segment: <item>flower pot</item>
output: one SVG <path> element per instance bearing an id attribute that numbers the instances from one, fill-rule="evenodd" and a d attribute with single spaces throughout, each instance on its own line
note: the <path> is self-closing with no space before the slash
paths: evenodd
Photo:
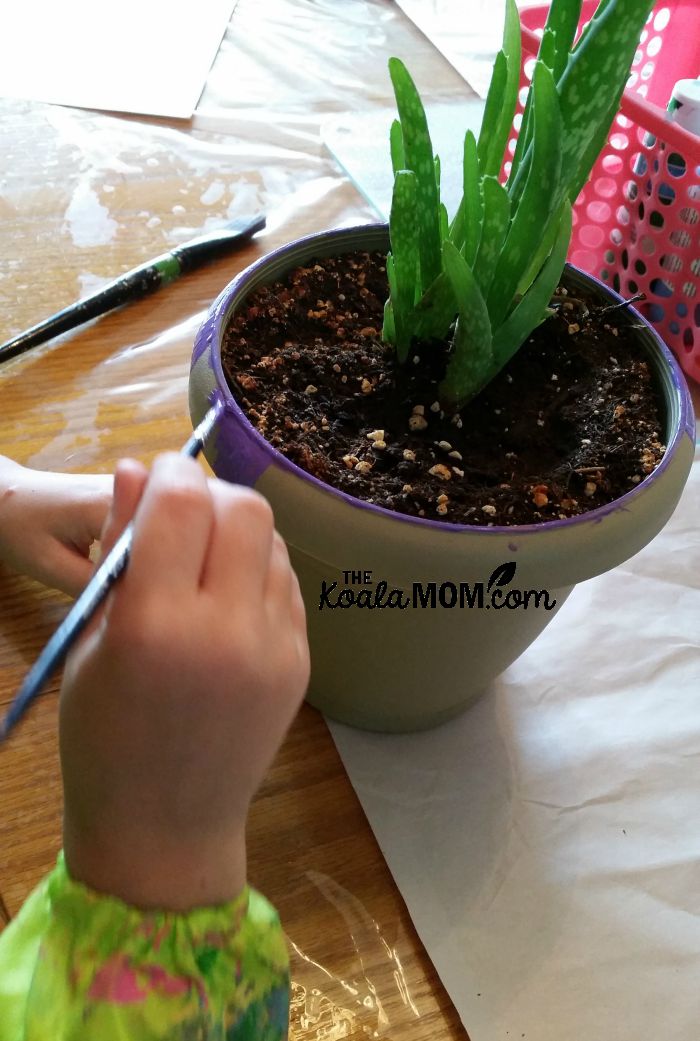
<path id="1" fill-rule="evenodd" d="M 388 231 L 384 224 L 328 232 L 300 239 L 257 261 L 231 282 L 215 302 L 195 341 L 190 383 L 190 411 L 195 424 L 215 399 L 223 399 L 227 407 L 204 451 L 215 473 L 223 479 L 255 487 L 271 504 L 301 584 L 307 611 L 312 667 L 308 700 L 334 719 L 366 729 L 401 732 L 432 727 L 462 712 L 531 644 L 559 609 L 575 584 L 613 568 L 637 552 L 661 530 L 675 508 L 692 464 L 695 430 L 689 394 L 676 362 L 651 327 L 634 311 L 628 319 L 638 326 L 639 346 L 654 371 L 664 400 L 666 453 L 659 467 L 633 490 L 608 505 L 571 519 L 517 527 L 474 527 L 404 516 L 363 502 L 322 483 L 285 459 L 249 423 L 233 398 L 222 369 L 221 346 L 229 317 L 252 291 L 312 259 L 357 250 L 388 250 Z M 620 296 L 573 267 L 568 272 L 569 285 L 597 286 L 603 302 L 619 302 Z"/>

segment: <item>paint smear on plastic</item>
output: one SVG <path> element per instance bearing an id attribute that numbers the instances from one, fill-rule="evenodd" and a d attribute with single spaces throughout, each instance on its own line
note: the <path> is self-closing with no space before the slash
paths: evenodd
<path id="1" fill-rule="evenodd" d="M 225 192 L 225 184 L 220 180 L 214 180 L 200 197 L 200 202 L 204 205 L 213 205 L 221 200 Z"/>
<path id="2" fill-rule="evenodd" d="M 113 240 L 119 224 L 109 215 L 107 207 L 101 204 L 95 190 L 82 181 L 76 188 L 64 216 L 65 220 L 64 228 L 70 235 L 74 244 L 79 247 L 104 246 Z"/>

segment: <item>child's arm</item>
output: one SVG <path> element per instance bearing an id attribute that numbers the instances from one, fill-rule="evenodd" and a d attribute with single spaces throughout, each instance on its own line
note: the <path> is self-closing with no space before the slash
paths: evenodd
<path id="1" fill-rule="evenodd" d="M 76 596 L 89 579 L 92 569 L 89 554 L 91 543 L 99 537 L 112 497 L 112 477 L 107 475 L 62 474 L 30 470 L 5 457 L 0 455 L 0 558 L 14 569 Z"/>
<path id="2" fill-rule="evenodd" d="M 286 1037 L 288 986 L 286 949 L 277 917 L 264 899 L 246 887 L 245 820 L 251 801 L 302 699 L 309 672 L 303 605 L 284 545 L 274 530 L 270 508 L 255 493 L 207 479 L 195 463 L 176 455 L 158 459 L 149 478 L 136 463 L 120 465 L 115 480 L 115 502 L 103 541 L 107 550 L 138 504 L 130 566 L 108 599 L 105 613 L 68 659 L 61 695 L 60 738 L 65 800 L 65 861 L 33 895 L 0 940 L 0 1041 L 14 1040 L 11 1023 L 32 1023 L 38 1036 L 67 1041 L 109 1041 L 127 1036 L 134 1041 L 224 1036 L 276 1039 Z"/>

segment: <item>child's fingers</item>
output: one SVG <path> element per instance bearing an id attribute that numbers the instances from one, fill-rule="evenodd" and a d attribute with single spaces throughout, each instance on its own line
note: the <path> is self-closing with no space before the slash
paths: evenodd
<path id="1" fill-rule="evenodd" d="M 298 578 L 294 570 L 291 568 L 291 603 L 292 617 L 294 622 L 304 634 L 304 638 L 306 638 L 306 611 Z"/>
<path id="2" fill-rule="evenodd" d="M 45 572 L 39 576 L 45 583 L 68 594 L 73 597 L 77 597 L 83 590 L 87 584 L 93 572 L 93 565 L 89 558 L 81 555 L 77 550 L 62 543 L 55 542 L 51 559 L 46 562 Z"/>
<path id="3" fill-rule="evenodd" d="M 276 620 L 278 624 L 290 626 L 304 634 L 306 630 L 305 612 L 297 577 L 291 565 L 286 545 L 280 535 L 275 531 L 269 567 L 265 584 L 264 596 L 270 617 Z"/>
<path id="4" fill-rule="evenodd" d="M 105 521 L 101 536 L 101 560 L 112 549 L 119 536 L 133 517 L 147 481 L 148 475 L 146 468 L 134 459 L 124 459 L 119 461 L 115 471 L 112 504 Z"/>
<path id="5" fill-rule="evenodd" d="M 290 608 L 293 589 L 292 579 L 293 575 L 286 545 L 279 533 L 275 530 L 273 538 L 270 556 L 270 561 L 265 584 L 265 598 L 272 597 L 286 609 Z"/>
<path id="6" fill-rule="evenodd" d="M 88 501 L 85 511 L 85 527 L 90 543 L 100 538 L 112 509 L 113 497 L 112 481 L 102 492 L 95 495 Z"/>
<path id="7" fill-rule="evenodd" d="M 252 606 L 263 599 L 273 544 L 274 520 L 270 506 L 260 495 L 248 489 L 218 481 L 211 481 L 210 488 L 216 522 L 214 534 L 209 545 L 202 585 L 214 595 L 220 595 L 238 606 L 241 599 Z"/>
<path id="8" fill-rule="evenodd" d="M 181 594 L 188 594 L 199 587 L 214 520 L 212 501 L 206 477 L 198 464 L 191 459 L 174 453 L 166 453 L 156 459 L 139 505 L 136 517 L 130 567 L 125 580 L 134 595 L 150 592 L 156 578 L 163 597 L 175 598 Z"/>

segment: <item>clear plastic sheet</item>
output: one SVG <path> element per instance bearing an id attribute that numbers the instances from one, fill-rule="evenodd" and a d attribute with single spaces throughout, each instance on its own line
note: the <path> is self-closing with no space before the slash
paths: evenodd
<path id="1" fill-rule="evenodd" d="M 334 966 L 335 958 L 316 960 L 310 952 L 301 948 L 291 936 L 287 936 L 291 954 L 292 992 L 290 1021 L 291 1041 L 314 1041 L 368 1035 L 372 1037 L 391 1035 L 391 1026 L 396 1024 L 396 1005 L 403 1006 L 402 1013 L 408 1018 L 419 1018 L 420 1014 L 401 962 L 398 946 L 390 941 L 360 901 L 331 878 L 317 872 L 309 872 L 308 882 L 317 892 L 317 897 L 343 921 L 351 953 L 345 964 L 349 967 L 341 977 Z"/>
<path id="2" fill-rule="evenodd" d="M 179 448 L 189 432 L 187 389 L 192 338 L 212 300 L 242 266 L 291 238 L 329 227 L 367 222 L 377 219 L 324 146 L 320 128 L 329 115 L 386 108 L 392 96 L 385 63 L 392 54 L 403 55 L 435 97 L 465 90 L 462 81 L 392 3 L 381 0 L 273 0 L 268 4 L 239 0 L 194 118 L 184 122 L 125 117 L 6 99 L 0 103 L 0 341 L 7 339 L 121 273 L 226 220 L 262 210 L 268 226 L 244 252 L 225 257 L 145 299 L 31 351 L 0 368 L 0 451 L 37 468 L 109 472 L 123 454 L 150 461 L 159 450 Z M 293 972 L 292 1037 L 300 1041 L 346 1037 L 401 1037 L 458 1036 L 455 1016 L 422 951 L 370 834 L 357 847 L 374 849 L 373 879 L 361 888 L 334 851 L 314 856 L 328 833 L 328 822 L 317 821 L 301 868 L 290 867 L 302 839 L 293 831 L 275 840 L 264 798 L 256 811 L 255 833 L 280 849 L 280 865 L 264 864 L 254 837 L 249 841 L 255 871 L 251 878 L 279 905 L 289 937 Z M 26 725 L 25 740 L 4 751 L 4 772 L 14 780 L 0 789 L 0 892 L 11 914 L 54 860 L 58 838 L 58 773 L 55 758 L 55 695 L 48 694 Z M 35 590 L 6 575 L 0 577 L 0 673 L 5 701 L 37 647 L 22 651 L 22 633 L 2 634 L 14 611 L 33 617 Z M 38 624 L 43 639 L 65 608 L 61 599 L 45 593 Z M 39 753 L 43 761 L 42 790 L 21 780 Z M 346 779 L 342 778 L 360 830 L 367 827 Z M 341 804 L 332 814 L 347 817 L 348 807 Z M 425 1015 L 433 1026 L 419 1027 Z"/>

